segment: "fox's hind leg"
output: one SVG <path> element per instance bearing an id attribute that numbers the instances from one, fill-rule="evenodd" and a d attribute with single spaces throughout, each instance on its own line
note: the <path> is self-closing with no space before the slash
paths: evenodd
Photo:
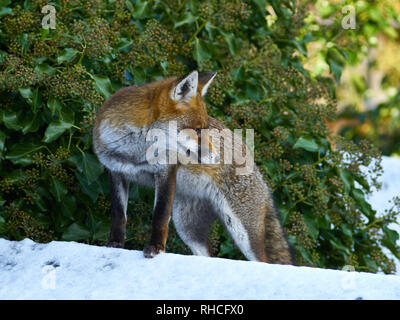
<path id="1" fill-rule="evenodd" d="M 186 245 L 188 245 L 194 255 L 206 256 L 210 256 L 211 253 L 208 241 L 208 236 L 211 225 L 216 218 L 210 206 L 198 199 L 182 200 L 176 198 L 174 202 L 172 217 L 176 229 L 179 235 Z"/>
<path id="2" fill-rule="evenodd" d="M 124 247 L 126 227 L 127 218 L 126 214 L 128 201 L 129 186 L 129 182 L 122 173 L 115 172 L 109 171 L 110 190 L 111 204 L 111 229 L 107 246 L 112 247 L 117 247 L 122 248 Z"/>

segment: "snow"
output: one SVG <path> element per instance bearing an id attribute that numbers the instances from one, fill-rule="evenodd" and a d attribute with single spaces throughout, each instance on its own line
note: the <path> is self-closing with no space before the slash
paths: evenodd
<path id="1" fill-rule="evenodd" d="M 400 275 L 385 275 L 301 267 L 265 264 L 265 263 L 180 255 L 167 253 L 161 254 L 152 259 L 145 259 L 141 251 L 128 250 L 93 246 L 72 242 L 60 242 L 54 241 L 47 244 L 36 243 L 29 239 L 17 242 L 0 239 L 0 299 L 184 299 L 230 299 L 234 300 L 241 299 L 400 299 Z M 398 193 L 400 186 L 400 160 L 385 157 L 382 162 L 386 173 L 382 176 L 383 190 L 373 194 L 369 200 L 372 206 L 381 213 L 391 205 L 386 202 Z"/>
<path id="2" fill-rule="evenodd" d="M 374 189 L 373 193 L 369 196 L 368 201 L 373 209 L 377 211 L 377 217 L 382 216 L 385 212 L 386 209 L 390 209 L 394 203 L 388 201 L 392 200 L 396 196 L 400 196 L 400 158 L 390 157 L 383 156 L 382 159 L 382 166 L 384 171 L 381 177 L 377 180 L 382 183 L 382 188 L 378 191 Z M 383 248 L 384 253 L 395 261 L 397 271 L 396 274 L 400 276 L 400 262 L 387 248 Z M 390 229 L 397 231 L 400 236 L 400 222 L 398 219 L 398 223 L 391 223 L 389 226 Z M 397 242 L 397 246 L 400 247 L 400 238 Z"/>
<path id="3" fill-rule="evenodd" d="M 387 157 L 383 156 L 382 159 L 382 166 L 384 170 L 383 175 L 377 180 L 382 183 L 382 188 L 378 191 L 375 190 L 368 200 L 374 210 L 383 215 L 385 209 L 389 209 L 391 207 L 391 203 L 388 202 L 396 196 L 400 196 L 400 158 L 391 157 Z M 392 227 L 396 228 L 400 231 L 400 224 L 393 224 Z"/>
<path id="4" fill-rule="evenodd" d="M 259 262 L 237 261 L 225 259 L 181 255 L 165 253 L 151 259 L 144 258 L 142 252 L 86 245 L 73 242 L 53 242 L 46 244 L 39 244 L 27 239 L 17 242 L 0 239 L 0 299 L 400 299 L 400 277 L 392 275 L 379 275 L 364 273 L 278 265 L 271 265 Z"/>

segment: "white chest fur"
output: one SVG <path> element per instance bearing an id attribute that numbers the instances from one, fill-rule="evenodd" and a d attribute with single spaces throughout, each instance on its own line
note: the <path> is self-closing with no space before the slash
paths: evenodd
<path id="1" fill-rule="evenodd" d="M 127 125 L 116 128 L 111 126 L 107 121 L 103 121 L 100 126 L 99 131 L 100 132 L 98 141 L 95 145 L 95 149 L 99 159 L 109 170 L 123 173 L 133 178 L 136 175 L 143 171 L 150 172 L 157 170 L 156 166 L 149 166 L 146 160 L 146 151 L 149 147 L 149 143 L 146 140 L 146 136 L 149 129 L 146 127 L 140 128 L 131 125 Z"/>

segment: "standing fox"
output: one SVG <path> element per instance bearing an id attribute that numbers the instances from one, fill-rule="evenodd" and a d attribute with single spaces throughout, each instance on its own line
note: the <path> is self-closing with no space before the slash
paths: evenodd
<path id="1" fill-rule="evenodd" d="M 179 235 L 196 255 L 210 256 L 208 237 L 210 227 L 215 220 L 219 219 L 243 254 L 250 260 L 282 264 L 293 264 L 293 257 L 270 192 L 250 155 L 246 152 L 247 147 L 243 144 L 232 146 L 242 152 L 245 151 L 247 160 L 251 162 L 252 172 L 245 174 L 236 174 L 241 165 L 236 161 L 224 163 L 225 158 L 214 146 L 214 139 L 207 130 L 232 133 L 223 137 L 224 146 L 232 145 L 233 133 L 221 123 L 208 116 L 203 98 L 216 73 L 211 72 L 201 73 L 193 72 L 178 78 L 174 77 L 140 86 L 132 86 L 121 89 L 108 99 L 99 110 L 93 132 L 94 149 L 99 159 L 108 170 L 110 181 L 112 221 L 108 247 L 124 247 L 129 184 L 133 182 L 146 186 L 155 188 L 155 201 L 150 242 L 144 249 L 144 257 L 152 257 L 165 250 L 169 222 L 171 215 Z M 171 120 L 175 122 L 178 130 L 195 129 L 197 136 L 175 143 L 167 143 L 164 150 L 158 148 L 158 155 L 167 150 L 170 158 L 150 164 L 148 154 L 153 142 L 149 138 L 149 132 L 153 130 L 171 135 L 168 130 Z M 179 158 L 189 156 L 199 160 L 195 163 L 174 163 L 171 154 L 177 154 Z"/>

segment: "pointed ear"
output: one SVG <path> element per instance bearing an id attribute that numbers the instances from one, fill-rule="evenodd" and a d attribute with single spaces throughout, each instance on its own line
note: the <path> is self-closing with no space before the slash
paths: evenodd
<path id="1" fill-rule="evenodd" d="M 201 92 L 201 95 L 204 96 L 207 92 L 209 86 L 217 74 L 217 72 L 202 72 L 204 73 L 200 73 L 198 77 L 199 77 L 199 88 Z"/>
<path id="2" fill-rule="evenodd" d="M 178 83 L 174 85 L 174 86 L 171 91 L 171 98 L 175 101 L 182 101 L 180 100 L 188 101 L 194 96 L 196 95 L 198 86 L 198 71 L 194 71 L 178 79 Z"/>

